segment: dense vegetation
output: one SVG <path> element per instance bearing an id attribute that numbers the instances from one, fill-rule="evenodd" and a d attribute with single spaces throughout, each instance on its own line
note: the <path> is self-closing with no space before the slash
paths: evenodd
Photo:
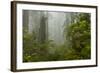
<path id="1" fill-rule="evenodd" d="M 23 34 L 24 34 L 23 39 L 23 62 L 31 62 L 46 61 L 51 61 L 66 60 L 75 60 L 79 59 L 77 60 L 84 59 L 90 59 L 91 57 L 91 47 L 90 42 L 91 38 L 90 25 L 90 14 L 86 13 L 81 13 L 77 15 L 77 16 L 74 20 L 70 25 L 68 24 L 67 23 L 64 27 L 64 31 L 65 43 L 61 45 L 55 45 L 57 44 L 52 41 L 54 40 L 49 40 L 47 39 L 42 42 L 37 41 L 37 37 L 35 32 L 33 30 L 33 33 L 29 34 L 25 28 Z"/>

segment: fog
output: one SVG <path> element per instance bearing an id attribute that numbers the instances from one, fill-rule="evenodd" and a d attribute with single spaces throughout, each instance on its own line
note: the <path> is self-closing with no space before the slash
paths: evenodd
<path id="1" fill-rule="evenodd" d="M 74 21 L 75 13 L 67 12 L 59 12 L 45 11 L 41 11 L 27 10 L 23 10 L 23 27 L 27 29 L 28 33 L 32 33 L 34 31 L 36 34 L 38 41 L 41 41 L 39 42 L 46 40 L 53 40 L 53 42 L 59 45 L 59 44 L 63 44 L 65 42 L 64 39 L 65 41 L 64 31 L 65 25 L 70 25 L 72 21 L 73 22 Z"/>

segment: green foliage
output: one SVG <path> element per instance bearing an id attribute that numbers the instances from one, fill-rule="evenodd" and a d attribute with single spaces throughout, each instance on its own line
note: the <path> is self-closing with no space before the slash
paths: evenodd
<path id="1" fill-rule="evenodd" d="M 90 53 L 91 49 L 90 47 L 91 45 L 90 44 L 91 40 L 90 42 L 91 38 L 90 25 L 90 15 L 87 13 L 83 13 L 79 14 L 79 18 L 78 16 L 79 20 L 77 22 L 73 23 L 68 26 L 66 26 L 65 30 L 66 40 L 69 36 L 69 42 L 70 42 L 72 46 L 71 45 L 71 49 L 74 49 L 76 54 L 78 54 L 77 57 L 79 56 L 80 58 L 85 59 L 89 59 L 91 57 Z"/>

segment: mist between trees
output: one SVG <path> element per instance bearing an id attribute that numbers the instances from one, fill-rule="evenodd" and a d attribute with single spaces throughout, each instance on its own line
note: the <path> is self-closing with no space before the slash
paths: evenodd
<path id="1" fill-rule="evenodd" d="M 65 12 L 43 11 L 27 10 L 23 10 L 23 62 L 31 62 L 48 61 L 53 61 L 70 60 L 77 60 L 90 59 L 91 57 L 91 27 L 91 20 L 90 22 L 91 15 L 89 13 L 71 12 Z"/>

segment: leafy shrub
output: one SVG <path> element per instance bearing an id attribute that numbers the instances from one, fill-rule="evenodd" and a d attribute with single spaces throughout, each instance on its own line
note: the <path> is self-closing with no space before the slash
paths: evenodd
<path id="1" fill-rule="evenodd" d="M 69 37 L 69 42 L 70 42 L 72 46 L 71 45 L 71 49 L 74 49 L 77 57 L 79 56 L 80 58 L 85 59 L 89 59 L 91 55 L 90 53 L 91 49 L 91 46 L 90 48 L 91 45 L 90 44 L 91 40 L 90 42 L 91 38 L 90 25 L 90 15 L 86 13 L 81 13 L 78 18 L 80 19 L 76 22 L 74 23 L 73 23 L 66 27 L 65 28 L 66 33 L 65 31 L 66 39 Z"/>

